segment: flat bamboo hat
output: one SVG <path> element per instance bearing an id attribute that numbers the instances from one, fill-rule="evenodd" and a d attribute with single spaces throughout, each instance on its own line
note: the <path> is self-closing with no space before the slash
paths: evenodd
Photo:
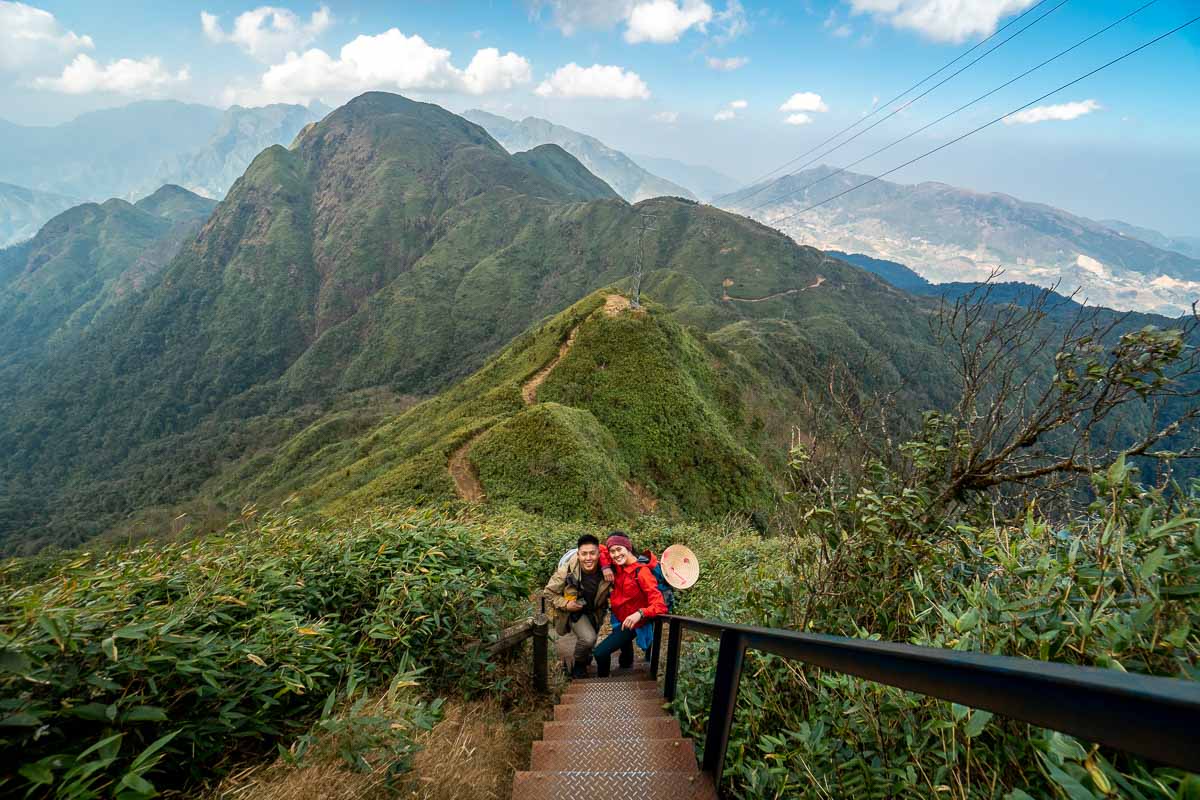
<path id="1" fill-rule="evenodd" d="M 699 577 L 700 567 L 695 555 L 689 548 L 683 545 L 675 544 L 667 548 L 662 554 L 660 561 L 664 577 L 671 586 L 677 589 L 686 589 L 695 584 Z"/>

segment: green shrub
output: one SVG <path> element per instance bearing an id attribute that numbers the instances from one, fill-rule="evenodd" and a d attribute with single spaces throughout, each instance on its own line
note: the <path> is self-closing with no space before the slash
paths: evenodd
<path id="1" fill-rule="evenodd" d="M 412 512 L 392 517 L 368 517 L 347 525 L 314 529 L 302 527 L 294 520 L 271 517 L 238 526 L 227 534 L 188 543 L 139 548 L 98 556 L 79 554 L 30 586 L 8 581 L 0 617 L 0 747 L 6 755 L 0 785 L 6 794 L 29 786 L 36 793 L 63 797 L 148 796 L 154 790 L 209 778 L 232 762 L 303 734 L 325 706 L 354 693 L 353 685 L 371 686 L 416 669 L 431 688 L 452 686 L 465 691 L 488 685 L 489 663 L 465 642 L 484 639 L 521 609 L 536 576 L 511 551 L 489 545 L 478 530 L 432 512 Z"/>

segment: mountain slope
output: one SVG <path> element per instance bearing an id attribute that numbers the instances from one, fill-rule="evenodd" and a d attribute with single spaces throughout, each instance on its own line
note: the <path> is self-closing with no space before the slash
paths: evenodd
<path id="1" fill-rule="evenodd" d="M 977 193 L 937 183 L 906 185 L 877 181 L 797 217 L 792 214 L 867 180 L 865 176 L 819 167 L 719 198 L 716 202 L 724 208 L 749 213 L 769 224 L 781 219 L 784 230 L 800 242 L 902 262 L 934 282 L 983 280 L 994 267 L 1003 267 L 1005 278 L 1046 286 L 1058 284 L 1065 293 L 1077 290 L 1091 303 L 1121 309 L 1151 311 L 1169 316 L 1179 316 L 1200 293 L 1200 261 L 1120 235 L 1103 225 L 1045 205 L 1025 202 L 1005 195 Z"/>
<path id="2" fill-rule="evenodd" d="M 0 249 L 32 238 L 44 222 L 54 215 L 76 204 L 76 200 L 61 195 L 29 189 L 5 183 L 0 183 Z"/>
<path id="3" fill-rule="evenodd" d="M 1176 252 L 1194 259 L 1200 259 L 1200 237 L 1172 237 L 1155 230 L 1128 224 L 1118 220 L 1101 220 L 1100 224 L 1124 236 L 1139 239 L 1155 247 Z"/>
<path id="4" fill-rule="evenodd" d="M 742 182 L 728 176 L 708 166 L 685 163 L 674 159 L 654 156 L 629 154 L 634 161 L 649 171 L 682 186 L 688 187 L 695 192 L 699 200 L 708 201 L 716 197 L 734 192 L 742 186 Z"/>
<path id="5" fill-rule="evenodd" d="M 528 150 L 543 144 L 557 144 L 577 158 L 586 168 L 603 180 L 623 197 L 632 202 L 658 196 L 676 196 L 688 199 L 697 199 L 689 190 L 648 172 L 623 153 L 607 146 L 595 138 L 536 117 L 528 117 L 520 122 L 479 110 L 469 110 L 463 113 L 464 117 L 482 126 L 511 153 Z"/>
<path id="6" fill-rule="evenodd" d="M 32 240 L 0 253 L 0 299 L 0 375 L 15 362 L 42 357 L 47 346 L 62 348 L 75 342 L 103 316 L 145 286 L 178 251 L 186 239 L 195 233 L 216 203 L 176 187 L 166 186 L 134 205 L 118 199 L 76 206 L 49 220 Z"/>

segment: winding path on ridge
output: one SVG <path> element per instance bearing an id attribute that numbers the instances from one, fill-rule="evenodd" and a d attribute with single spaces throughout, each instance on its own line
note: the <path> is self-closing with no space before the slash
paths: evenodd
<path id="1" fill-rule="evenodd" d="M 447 468 L 454 483 L 459 498 L 467 502 L 476 503 L 486 501 L 486 495 L 474 467 L 467 455 L 471 447 L 485 431 L 480 431 L 453 452 L 448 462 Z M 521 393 L 525 406 L 536 405 L 538 389 L 570 350 L 583 323 L 579 322 L 569 333 L 565 341 L 560 345 L 557 355 L 547 364 L 522 385 Z M 629 300 L 620 295 L 607 295 L 603 309 L 607 315 L 613 316 L 631 307 Z"/>
<path id="2" fill-rule="evenodd" d="M 727 301 L 754 303 L 763 302 L 787 295 L 801 293 L 808 290 L 820 287 L 827 279 L 823 276 L 817 276 L 815 282 L 808 286 L 799 288 L 790 289 L 778 292 L 759 298 L 747 298 L 735 297 L 728 294 L 727 291 L 723 292 L 722 300 Z"/>

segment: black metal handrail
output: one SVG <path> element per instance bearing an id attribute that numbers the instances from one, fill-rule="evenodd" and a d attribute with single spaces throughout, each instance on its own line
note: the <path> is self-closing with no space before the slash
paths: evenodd
<path id="1" fill-rule="evenodd" d="M 1043 661 L 750 626 L 665 614 L 654 619 L 654 641 L 651 654 L 651 673 L 658 675 L 663 623 L 669 626 L 663 693 L 668 700 L 675 699 L 682 630 L 686 628 L 720 639 L 702 766 L 719 787 L 730 735 L 745 651 L 752 649 L 964 705 L 1072 735 L 1193 772 L 1200 772 L 1200 683 Z"/>

